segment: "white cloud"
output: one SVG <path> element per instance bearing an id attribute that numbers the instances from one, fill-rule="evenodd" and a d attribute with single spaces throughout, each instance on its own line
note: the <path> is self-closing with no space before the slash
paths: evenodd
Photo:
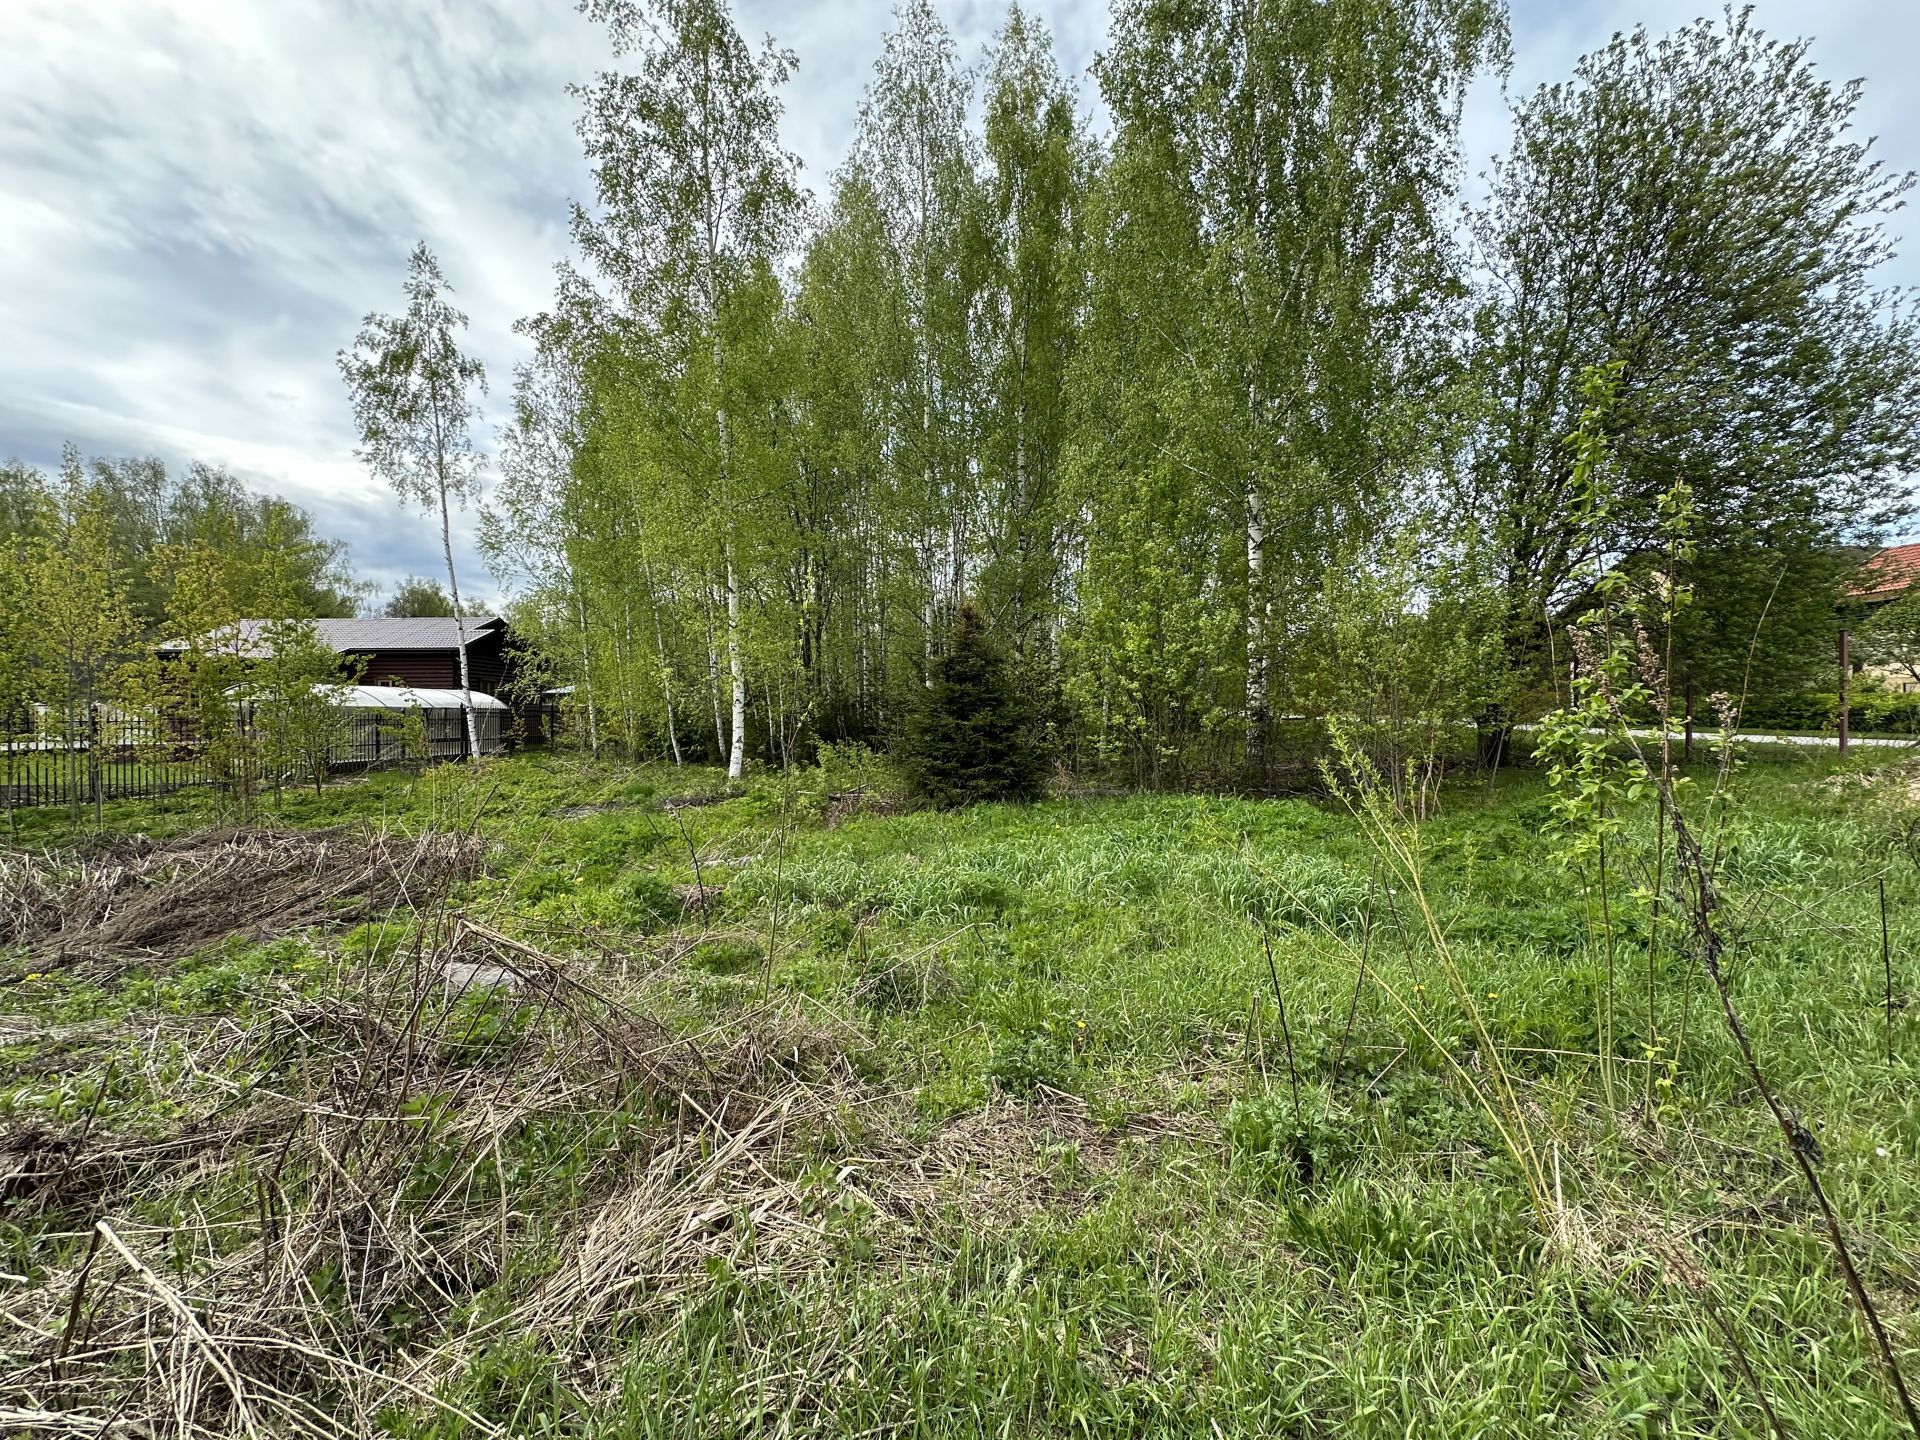
<path id="1" fill-rule="evenodd" d="M 4 0 L 0 15 L 0 452 L 45 464 L 68 437 L 90 452 L 209 459 L 303 503 L 353 545 L 362 571 L 381 581 L 438 568 L 436 538 L 353 463 L 346 402 L 332 364 L 366 310 L 397 306 L 407 250 L 422 236 L 436 249 L 474 322 L 470 340 L 492 375 L 497 415 L 524 347 L 509 327 L 549 297 L 552 265 L 567 252 L 566 200 L 588 192 L 565 87 L 611 62 L 602 34 L 562 0 Z M 740 0 L 740 25 L 753 38 L 769 32 L 799 55 L 784 132 L 817 193 L 848 147 L 862 90 L 891 20 L 887 0 Z M 1777 34 L 1815 33 L 1814 58 L 1834 77 L 1867 76 L 1862 118 L 1894 168 L 1920 166 L 1920 103 L 1896 68 L 1920 41 L 1920 8 L 1860 0 L 1762 0 L 1759 21 Z M 1638 0 L 1634 5 L 1527 0 L 1516 6 L 1514 95 L 1566 74 L 1577 54 L 1638 19 L 1664 30 L 1709 7 L 1704 0 Z M 1036 7 L 1054 28 L 1062 68 L 1091 112 L 1098 104 L 1087 70 L 1107 31 L 1105 5 L 1054 1 Z M 966 63 L 977 65 L 1005 10 L 996 0 L 950 0 L 940 6 Z M 1464 143 L 1473 169 L 1505 144 L 1507 121 L 1497 85 L 1474 94 Z M 1894 278 L 1920 279 L 1920 263 L 1904 258 Z M 478 580 L 479 560 L 465 544 L 462 564 Z"/>

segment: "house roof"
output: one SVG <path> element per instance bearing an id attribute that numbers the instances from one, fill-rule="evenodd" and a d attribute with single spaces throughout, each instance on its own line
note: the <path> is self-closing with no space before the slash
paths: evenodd
<path id="1" fill-rule="evenodd" d="M 459 625 L 452 617 L 417 617 L 332 620 L 321 620 L 314 622 L 323 640 L 340 651 L 455 650 L 459 647 Z M 498 629 L 504 629 L 505 621 L 499 617 L 469 617 L 465 622 L 469 645 Z"/>
<path id="2" fill-rule="evenodd" d="M 312 622 L 323 642 L 339 653 L 456 651 L 459 647 L 459 626 L 452 617 L 382 618 L 364 619 L 320 619 Z M 264 619 L 245 619 L 235 622 L 232 648 L 250 658 L 264 656 L 268 651 L 264 633 L 275 621 Z M 505 628 L 505 620 L 497 616 L 466 618 L 468 646 Z M 182 641 L 165 641 L 159 648 L 164 652 L 184 649 Z"/>
<path id="3" fill-rule="evenodd" d="M 1920 582 L 1920 543 L 1890 547 L 1879 552 L 1859 572 L 1851 592 L 1851 599 L 1866 601 L 1892 600 Z"/>

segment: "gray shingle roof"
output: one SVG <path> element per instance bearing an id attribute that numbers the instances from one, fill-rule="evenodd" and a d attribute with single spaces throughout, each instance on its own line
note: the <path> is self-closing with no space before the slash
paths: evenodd
<path id="1" fill-rule="evenodd" d="M 322 640 L 338 652 L 389 651 L 453 651 L 459 646 L 457 621 L 450 617 L 384 618 L 362 619 L 322 619 L 313 622 Z M 262 636 L 271 621 L 264 619 L 239 620 L 239 647 L 249 656 L 265 655 L 267 649 Z M 497 616 L 466 618 L 468 645 L 504 625 L 505 621 Z M 182 648 L 179 641 L 169 641 L 159 647 L 162 651 Z"/>
<path id="2" fill-rule="evenodd" d="M 457 622 L 448 616 L 413 618 L 336 619 L 315 621 L 322 638 L 338 651 L 403 650 L 431 651 L 456 649 L 460 643 Z M 465 621 L 469 645 L 492 629 L 505 626 L 500 617 L 470 617 Z"/>

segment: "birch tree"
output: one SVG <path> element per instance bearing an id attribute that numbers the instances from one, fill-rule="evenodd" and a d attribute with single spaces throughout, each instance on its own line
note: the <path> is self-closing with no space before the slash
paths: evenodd
<path id="1" fill-rule="evenodd" d="M 989 335 L 993 424 L 985 458 L 997 478 L 988 563 L 981 585 L 1018 657 L 1053 640 L 1063 550 L 1057 473 L 1067 434 L 1067 383 L 1085 291 L 1081 234 L 1091 153 L 1074 116 L 1046 31 L 1015 6 L 989 57 L 984 126 L 994 299 Z"/>
<path id="2" fill-rule="evenodd" d="M 451 507 L 478 496 L 484 459 L 471 442 L 471 425 L 479 412 L 474 396 L 486 389 L 482 362 L 461 352 L 457 337 L 469 321 L 448 299 L 451 290 L 437 260 L 422 240 L 412 253 L 404 289 L 408 304 L 403 315 L 367 314 L 353 349 L 339 352 L 337 363 L 348 390 L 361 443 L 355 455 L 391 486 L 403 500 L 437 514 L 459 645 L 459 669 L 469 755 L 480 756 L 472 699 L 465 620 L 453 552 Z"/>
<path id="3" fill-rule="evenodd" d="M 1315 603 L 1326 561 L 1348 531 L 1372 522 L 1376 498 L 1407 474 L 1398 441 L 1416 430 L 1449 360 L 1446 300 L 1460 291 L 1459 263 L 1448 242 L 1461 102 L 1473 75 L 1505 55 L 1502 11 L 1488 0 L 1132 0 L 1116 10 L 1113 47 L 1096 69 L 1116 122 L 1113 210 L 1122 230 L 1107 254 L 1106 300 L 1126 306 L 1132 320 L 1117 336 L 1139 359 L 1119 364 L 1107 428 L 1137 430 L 1160 464 L 1184 470 L 1238 533 L 1237 554 L 1211 566 L 1235 603 L 1242 640 L 1240 713 L 1250 762 L 1261 764 L 1276 685 L 1285 678 L 1289 609 Z M 1165 208 L 1178 222 L 1165 234 L 1133 223 L 1143 208 Z"/>
<path id="4" fill-rule="evenodd" d="M 754 497 L 737 470 L 738 439 L 728 400 L 736 380 L 725 312 L 732 296 L 783 253 L 798 221 L 797 161 L 779 146 L 780 88 L 796 61 L 769 40 L 757 53 L 745 43 L 722 0 L 585 0 L 582 9 L 608 26 L 617 51 L 633 57 L 639 73 L 606 73 L 579 91 L 586 105 L 580 128 L 596 183 L 599 211 L 574 210 L 575 240 L 609 287 L 624 338 L 649 354 L 658 370 L 698 388 L 703 402 L 677 411 L 700 416 L 700 429 L 679 424 L 674 453 L 684 477 L 705 483 L 717 523 L 717 577 L 722 597 L 732 718 L 726 753 L 729 776 L 744 774 L 748 696 L 741 548 Z"/>
<path id="5" fill-rule="evenodd" d="M 32 605 L 28 614 L 27 649 L 45 688 L 40 699 L 62 745 L 70 780 L 72 813 L 78 817 L 83 766 L 98 822 L 101 802 L 98 765 L 99 709 L 121 698 L 121 673 L 139 631 L 129 598 L 132 578 L 119 560 L 113 532 L 113 511 L 99 485 L 91 483 L 77 450 L 68 445 L 41 519 L 28 546 L 27 568 Z"/>
<path id="6" fill-rule="evenodd" d="M 600 744 L 585 585 L 576 554 L 585 537 L 579 523 L 577 468 L 588 421 L 588 397 L 581 350 L 593 343 L 584 306 L 564 304 L 570 292 L 577 294 L 577 278 L 563 270 L 562 304 L 554 310 L 518 321 L 515 330 L 535 342 L 535 356 L 516 367 L 512 421 L 500 433 L 501 479 L 494 492 L 494 506 L 482 509 L 479 546 L 503 584 L 522 579 L 557 604 L 568 649 L 580 663 L 578 693 L 583 704 L 590 753 L 599 754 Z"/>
<path id="7" fill-rule="evenodd" d="M 924 588 L 919 598 L 924 657 L 931 658 L 943 624 L 968 588 L 978 501 L 978 426 L 983 406 L 975 311 L 985 287 L 985 207 L 965 118 L 972 87 L 958 65 L 954 42 L 927 0 L 908 0 L 895 11 L 896 28 L 887 35 L 862 105 L 848 179 L 873 193 L 894 254 L 887 270 L 899 283 L 899 342 L 892 357 L 900 370 L 875 379 L 893 399 L 889 509 L 918 553 Z"/>

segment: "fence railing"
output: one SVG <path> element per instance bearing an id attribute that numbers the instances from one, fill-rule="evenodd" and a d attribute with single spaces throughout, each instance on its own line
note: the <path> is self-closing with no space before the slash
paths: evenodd
<path id="1" fill-rule="evenodd" d="M 259 750 L 258 719 L 252 706 L 238 707 L 232 744 L 211 744 L 190 719 L 116 713 L 107 707 L 93 706 L 72 718 L 29 713 L 0 716 L 0 804 L 17 807 L 90 804 L 114 800 L 155 798 L 197 786 L 262 787 L 311 781 L 313 764 L 268 766 Z M 341 772 L 462 760 L 471 756 L 464 708 L 427 710 L 350 712 L 324 743 L 326 771 Z M 483 751 L 502 743 L 501 711 L 477 713 Z"/>

